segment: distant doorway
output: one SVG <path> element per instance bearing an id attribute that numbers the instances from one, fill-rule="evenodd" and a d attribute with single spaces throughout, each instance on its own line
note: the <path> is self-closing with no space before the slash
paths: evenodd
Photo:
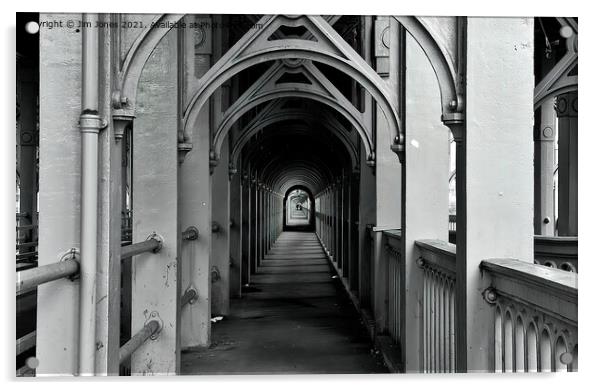
<path id="1" fill-rule="evenodd" d="M 314 231 L 314 207 L 313 196 L 305 189 L 297 187 L 292 187 L 287 193 L 284 200 L 284 230 L 291 231 Z"/>

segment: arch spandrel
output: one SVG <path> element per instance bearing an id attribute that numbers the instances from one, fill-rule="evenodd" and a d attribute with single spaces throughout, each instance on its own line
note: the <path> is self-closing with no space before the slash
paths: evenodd
<path id="1" fill-rule="evenodd" d="M 146 63 L 159 43 L 186 14 L 159 14 L 152 19 L 145 30 L 139 34 L 127 51 L 125 57 L 121 59 L 121 53 L 115 53 L 116 57 L 119 58 L 119 68 L 116 75 L 118 79 L 117 84 L 119 89 L 113 92 L 112 100 L 113 108 L 123 110 L 123 114 L 127 114 L 133 117 L 135 113 L 138 83 L 144 67 Z M 117 33 L 112 34 L 113 39 L 118 41 L 111 46 L 116 50 L 121 50 L 119 42 L 119 28 Z M 164 28 L 154 28 L 150 26 L 168 26 Z"/>

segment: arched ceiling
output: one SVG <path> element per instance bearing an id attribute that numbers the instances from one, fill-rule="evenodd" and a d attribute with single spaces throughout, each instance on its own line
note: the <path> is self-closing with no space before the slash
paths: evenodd
<path id="1" fill-rule="evenodd" d="M 293 120 L 274 123 L 261 131 L 246 143 L 241 153 L 243 174 L 255 182 L 283 195 L 293 186 L 303 186 L 312 193 L 316 194 L 333 182 L 339 177 L 352 169 L 352 159 L 341 139 L 333 135 L 330 130 L 318 125 L 310 126 Z"/>

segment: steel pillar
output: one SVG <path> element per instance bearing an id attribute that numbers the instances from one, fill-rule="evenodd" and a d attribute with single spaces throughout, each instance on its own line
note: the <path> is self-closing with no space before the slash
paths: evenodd
<path id="1" fill-rule="evenodd" d="M 164 248 L 158 253 L 141 254 L 132 259 L 132 335 L 136 333 L 152 320 L 160 319 L 164 325 L 157 338 L 148 341 L 132 354 L 131 361 L 132 375 L 171 375 L 179 373 L 180 359 L 180 281 L 180 251 L 181 229 L 178 223 L 178 155 L 177 133 L 179 116 L 177 96 L 178 74 L 173 62 L 178 55 L 177 30 L 167 34 L 155 49 L 155 54 L 149 59 L 141 76 L 138 93 L 139 107 L 133 129 L 133 193 L 133 224 L 132 241 L 137 242 L 144 240 L 154 232 L 162 236 Z"/>
<path id="2" fill-rule="evenodd" d="M 489 258 L 512 258 L 533 263 L 533 149 L 532 140 L 533 112 L 532 106 L 534 85 L 532 65 L 533 57 L 533 18 L 467 18 L 466 84 L 466 126 L 453 129 L 457 145 L 457 235 L 456 306 L 457 330 L 456 337 L 457 371 L 484 372 L 493 367 L 493 328 L 481 326 L 491 320 L 493 313 L 481 294 L 489 283 L 479 270 L 480 261 Z M 512 156 L 512 164 L 507 163 L 508 156 Z M 486 170 L 482 164 L 487 161 Z M 492 68 L 500 71 L 492 73 Z"/>
<path id="3" fill-rule="evenodd" d="M 577 92 L 571 92 L 557 96 L 556 107 L 558 118 L 559 147 L 558 155 L 558 235 L 563 236 L 578 236 L 578 230 L 578 113 L 578 96 Z"/>
<path id="4" fill-rule="evenodd" d="M 69 29 L 40 29 L 40 165 L 39 170 L 40 180 L 39 203 L 40 215 L 38 251 L 39 255 L 38 266 L 57 262 L 65 252 L 80 246 L 80 212 L 81 136 L 77 125 L 81 108 L 81 95 L 73 92 L 81 90 L 82 55 L 81 34 L 75 34 Z M 37 328 L 36 358 L 40 361 L 36 371 L 36 376 L 63 375 L 73 375 L 77 374 L 79 315 L 79 281 L 60 279 L 38 287 L 37 324 L 45 324 Z M 82 14 L 52 14 L 40 14 L 40 20 L 57 23 L 66 18 L 78 20 Z"/>

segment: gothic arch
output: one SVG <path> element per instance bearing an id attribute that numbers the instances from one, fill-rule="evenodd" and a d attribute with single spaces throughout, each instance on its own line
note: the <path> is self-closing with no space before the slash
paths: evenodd
<path id="1" fill-rule="evenodd" d="M 197 117 L 203 105 L 220 85 L 241 71 L 257 64 L 269 61 L 303 59 L 324 63 L 345 73 L 356 80 L 372 95 L 387 118 L 392 143 L 403 144 L 403 137 L 398 110 L 389 87 L 386 83 L 338 34 L 321 16 L 304 16 L 266 15 L 257 23 L 262 25 L 263 29 L 251 29 L 217 61 L 198 83 L 202 86 L 196 91 L 186 107 L 183 120 L 183 134 L 179 135 L 180 141 L 185 142 L 189 138 L 188 134 L 192 131 Z M 293 39 L 289 38 L 269 40 L 271 36 L 277 32 L 281 26 L 295 27 L 304 26 L 315 40 Z"/>
<path id="2" fill-rule="evenodd" d="M 285 62 L 279 62 L 267 71 L 227 110 L 214 135 L 212 148 L 215 153 L 216 159 L 219 159 L 219 152 L 228 133 L 233 124 L 248 111 L 267 101 L 273 101 L 277 99 L 295 97 L 310 99 L 326 105 L 334 109 L 347 119 L 355 128 L 359 134 L 366 151 L 366 155 L 370 156 L 374 154 L 373 135 L 365 125 L 362 115 L 351 103 L 347 102 L 345 98 L 319 71 L 311 62 L 303 61 L 294 68 L 290 68 Z M 285 83 L 279 84 L 278 79 L 288 73 L 302 74 L 312 84 L 296 83 Z"/>
<path id="3" fill-rule="evenodd" d="M 144 67 L 148 60 L 159 43 L 171 30 L 171 28 L 154 28 L 150 27 L 140 33 L 126 53 L 125 58 L 121 62 L 121 55 L 118 51 L 121 49 L 119 28 L 112 36 L 113 40 L 114 54 L 118 61 L 117 82 L 118 89 L 113 92 L 112 100 L 114 109 L 121 109 L 130 116 L 133 117 L 135 113 L 138 83 Z M 157 25 L 166 24 L 172 26 L 183 18 L 185 14 L 158 14 L 149 24 Z M 121 15 L 113 15 L 114 18 L 119 18 Z"/>
<path id="4" fill-rule="evenodd" d="M 442 122 L 446 124 L 456 124 L 464 121 L 464 89 L 463 85 L 464 41 L 465 22 L 463 17 L 447 18 L 448 29 L 439 33 L 435 28 L 436 23 L 429 26 L 425 17 L 405 16 L 395 16 L 395 18 L 417 42 L 424 52 L 434 71 L 437 78 L 441 96 Z M 438 23 L 444 18 L 437 18 Z"/>
<path id="5" fill-rule="evenodd" d="M 241 133 L 234 143 L 230 155 L 230 161 L 236 161 L 244 146 L 257 132 L 266 127 L 278 122 L 290 120 L 299 120 L 308 123 L 319 121 L 326 127 L 331 130 L 331 133 L 341 141 L 346 148 L 352 160 L 352 167 L 359 167 L 359 153 L 352 140 L 348 137 L 348 133 L 338 120 L 329 115 L 327 116 L 323 115 L 317 118 L 315 114 L 305 109 L 282 109 L 271 105 L 266 107 L 266 113 L 261 112 L 258 116 L 258 120 L 250 122 L 248 126 L 241 130 Z M 277 100 L 273 103 L 279 103 Z"/>

